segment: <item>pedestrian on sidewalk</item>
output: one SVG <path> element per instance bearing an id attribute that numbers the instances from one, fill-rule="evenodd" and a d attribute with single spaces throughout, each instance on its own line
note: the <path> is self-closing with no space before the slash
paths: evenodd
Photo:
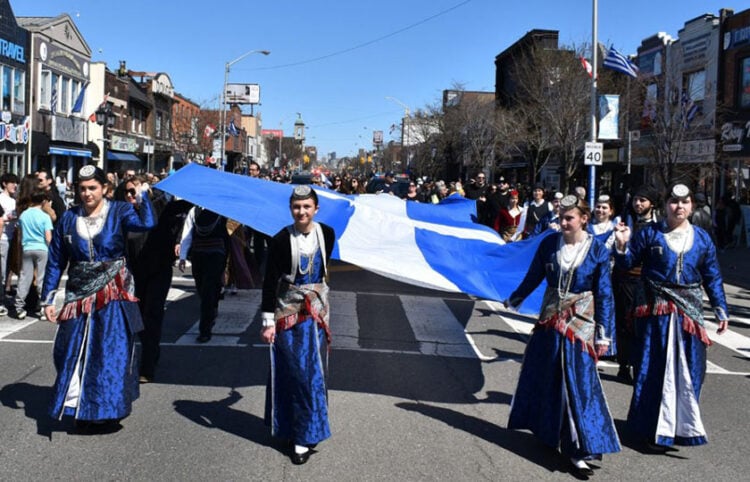
<path id="1" fill-rule="evenodd" d="M 728 327 L 728 312 L 722 279 L 714 245 L 707 232 L 690 224 L 689 220 L 695 197 L 687 186 L 677 183 L 668 193 L 665 204 L 666 220 L 642 228 L 633 238 L 630 227 L 620 224 L 616 234 L 616 263 L 624 269 L 642 263 L 643 290 L 636 294 L 633 307 L 635 336 L 632 347 L 634 356 L 634 389 L 628 416 L 628 426 L 640 438 L 649 450 L 663 452 L 667 447 L 675 445 L 700 445 L 708 442 L 699 407 L 700 395 L 706 372 L 706 348 L 711 344 L 705 327 L 701 286 L 705 289 L 719 324 L 717 333 L 722 334 Z"/>
<path id="2" fill-rule="evenodd" d="M 27 314 L 25 309 L 26 301 L 32 282 L 36 291 L 35 301 L 40 299 L 43 276 L 45 271 L 48 257 L 48 247 L 51 241 L 53 225 L 50 217 L 43 209 L 43 205 L 51 203 L 46 191 L 37 188 L 32 194 L 30 198 L 31 205 L 19 216 L 20 238 L 22 249 L 22 262 L 15 300 L 15 314 L 18 319 L 24 319 Z M 44 320 L 44 315 L 39 306 L 32 306 L 33 312 Z"/>
<path id="3" fill-rule="evenodd" d="M 330 344 L 327 268 L 334 246 L 335 236 L 332 227 L 313 221 L 318 209 L 317 193 L 306 184 L 295 187 L 290 200 L 290 208 L 294 223 L 281 230 L 269 241 L 269 252 L 262 294 L 263 327 L 260 338 L 271 345 L 271 373 L 267 390 L 265 418 L 273 436 L 289 441 L 291 462 L 298 465 L 306 463 L 318 443 L 330 437 L 326 383 L 323 356 Z"/>
<path id="4" fill-rule="evenodd" d="M 139 397 L 138 373 L 133 359 L 135 336 L 143 327 L 134 290 L 134 281 L 125 259 L 126 232 L 150 230 L 155 224 L 151 202 L 145 195 L 138 213 L 129 203 L 105 199 L 108 187 L 106 175 L 100 168 L 88 164 L 80 169 L 78 189 L 80 204 L 64 212 L 53 233 L 42 293 L 47 320 L 59 324 L 52 353 L 57 372 L 50 411 L 52 417 L 72 416 L 80 429 L 101 432 L 113 431 L 121 428 L 119 421 L 130 414 L 133 401 Z M 66 269 L 68 274 L 63 305 L 58 312 L 54 302 L 59 283 Z"/>
<path id="5" fill-rule="evenodd" d="M 529 429 L 548 446 L 559 449 L 571 461 L 573 473 L 583 476 L 593 475 L 593 471 L 586 461 L 601 458 L 602 454 L 620 451 L 619 439 L 604 396 L 596 365 L 598 358 L 608 351 L 614 327 L 612 288 L 610 274 L 610 250 L 585 229 L 591 215 L 588 206 L 574 194 L 561 199 L 560 216 L 561 232 L 549 235 L 541 241 L 525 279 L 505 302 L 506 307 L 516 307 L 546 279 L 547 283 L 540 314 L 526 349 L 516 391 L 511 406 L 508 429 Z"/>

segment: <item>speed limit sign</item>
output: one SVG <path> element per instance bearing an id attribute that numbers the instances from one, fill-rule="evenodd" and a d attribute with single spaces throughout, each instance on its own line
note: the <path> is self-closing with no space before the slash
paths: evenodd
<path id="1" fill-rule="evenodd" d="M 603 144 L 598 142 L 585 142 L 584 161 L 584 165 L 588 165 L 601 166 L 603 159 Z"/>

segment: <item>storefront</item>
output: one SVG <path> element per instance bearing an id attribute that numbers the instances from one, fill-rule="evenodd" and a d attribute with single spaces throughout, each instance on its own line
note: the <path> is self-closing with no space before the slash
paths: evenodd
<path id="1" fill-rule="evenodd" d="M 0 16 L 3 20 L 0 24 L 0 172 L 12 172 L 20 175 L 23 171 L 30 135 L 30 120 L 28 116 L 27 94 L 28 48 L 28 31 L 18 26 L 9 2 L 3 0 L 0 4 Z"/>

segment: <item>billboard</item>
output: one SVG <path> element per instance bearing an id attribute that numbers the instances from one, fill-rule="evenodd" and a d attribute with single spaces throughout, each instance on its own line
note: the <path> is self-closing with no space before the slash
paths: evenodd
<path id="1" fill-rule="evenodd" d="M 227 84 L 226 97 L 226 103 L 231 104 L 260 104 L 260 89 L 259 84 Z"/>
<path id="2" fill-rule="evenodd" d="M 283 138 L 283 130 L 277 129 L 262 129 L 261 131 L 261 135 L 265 137 L 268 137 Z"/>

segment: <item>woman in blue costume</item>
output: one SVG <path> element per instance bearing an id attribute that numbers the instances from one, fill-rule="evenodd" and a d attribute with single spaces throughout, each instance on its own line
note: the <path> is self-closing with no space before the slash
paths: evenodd
<path id="1" fill-rule="evenodd" d="M 613 327 L 613 304 L 610 274 L 610 251 L 590 234 L 586 232 L 585 225 L 590 218 L 590 210 L 575 196 L 567 196 L 561 200 L 560 222 L 561 232 L 548 235 L 540 244 L 525 278 L 506 302 L 506 306 L 517 307 L 546 278 L 547 284 L 540 315 L 526 349 L 517 388 L 512 403 L 508 426 L 512 429 L 529 429 L 548 446 L 558 449 L 572 461 L 574 471 L 581 475 L 592 475 L 592 470 L 585 461 L 621 450 L 619 440 L 602 389 L 596 366 L 598 357 L 607 352 Z"/>
<path id="2" fill-rule="evenodd" d="M 155 224 L 151 202 L 144 196 L 138 212 L 130 203 L 106 200 L 105 195 L 108 188 L 106 176 L 101 169 L 88 165 L 79 171 L 79 205 L 65 212 L 53 233 L 42 293 L 47 319 L 58 324 L 53 354 L 57 374 L 50 411 L 51 416 L 59 419 L 66 415 L 73 416 L 79 427 L 87 422 L 101 425 L 108 421 L 111 426 L 130 414 L 132 402 L 138 397 L 138 366 L 133 359 L 135 334 L 143 327 L 134 291 L 133 279 L 125 263 L 126 232 L 150 230 Z M 62 308 L 54 306 L 55 295 L 61 278 L 67 268 L 68 276 Z"/>
<path id="3" fill-rule="evenodd" d="M 620 218 L 615 216 L 614 203 L 609 195 L 603 194 L 598 197 L 595 204 L 592 222 L 587 225 L 587 231 L 595 236 L 604 243 L 607 248 L 614 251 L 614 232 L 615 228 L 620 222 Z"/>
<path id="4" fill-rule="evenodd" d="M 643 227 L 631 241 L 631 229 L 622 224 L 617 229 L 617 264 L 625 269 L 642 261 L 643 290 L 636 294 L 633 307 L 635 336 L 633 348 L 634 358 L 634 390 L 628 417 L 629 428 L 652 449 L 662 451 L 667 445 L 704 445 L 708 441 L 699 410 L 699 399 L 706 372 L 706 347 L 710 344 L 704 320 L 701 286 L 705 289 L 718 321 L 718 334 L 724 333 L 728 326 L 727 305 L 714 244 L 705 231 L 690 224 L 689 219 L 693 205 L 693 194 L 686 185 L 677 184 L 670 190 L 666 204 L 666 220 Z"/>
<path id="5" fill-rule="evenodd" d="M 330 437 L 323 351 L 329 344 L 327 266 L 335 240 L 334 229 L 313 220 L 318 210 L 318 196 L 308 185 L 295 187 L 290 200 L 290 208 L 294 223 L 283 229 L 270 240 L 262 297 L 263 327 L 260 338 L 271 345 L 271 372 L 267 389 L 266 420 L 274 437 L 289 441 L 292 445 L 290 456 L 294 464 L 305 464 L 318 443 Z"/>

